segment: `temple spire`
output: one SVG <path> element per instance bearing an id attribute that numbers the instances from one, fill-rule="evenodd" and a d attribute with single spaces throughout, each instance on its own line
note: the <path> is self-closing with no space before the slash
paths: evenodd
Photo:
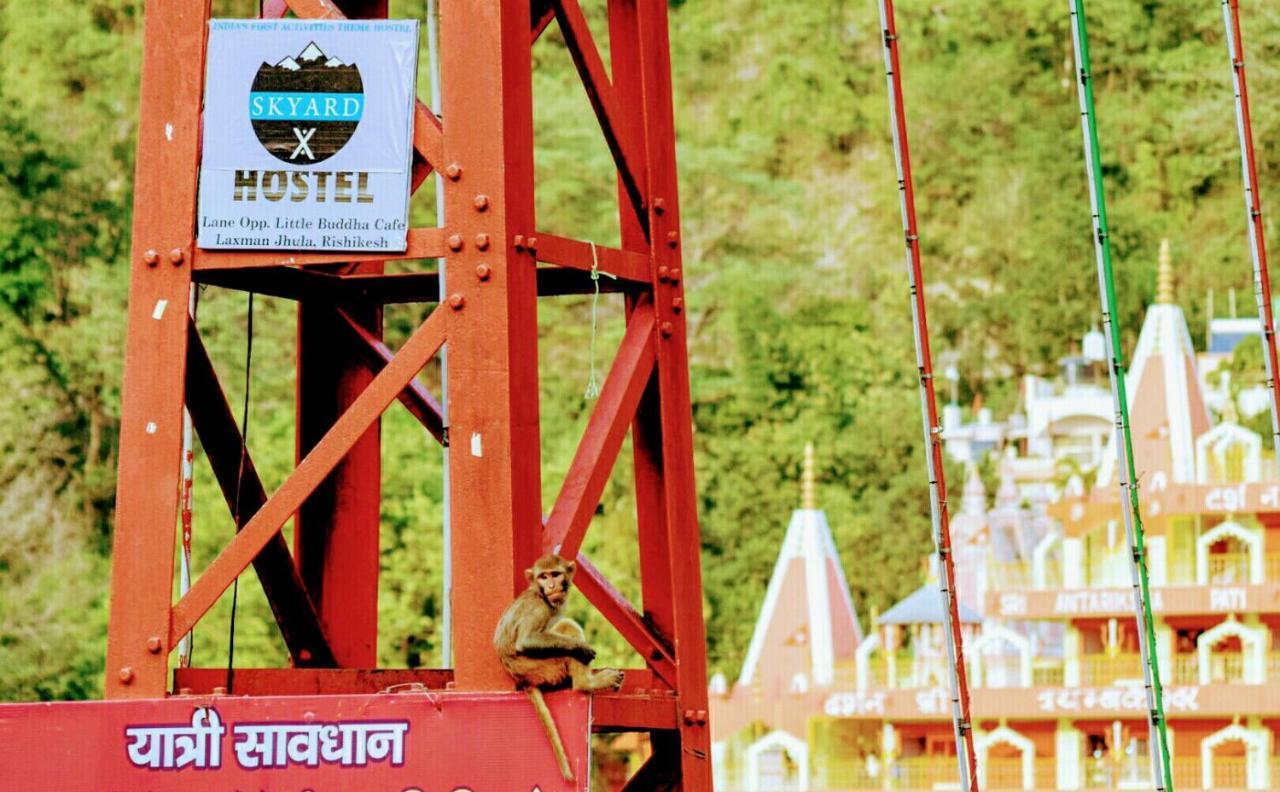
<path id="1" fill-rule="evenodd" d="M 805 444 L 802 477 L 802 508 L 808 510 L 816 509 L 814 462 L 814 447 L 811 441 Z"/>
<path id="2" fill-rule="evenodd" d="M 1174 304 L 1173 274 L 1169 239 L 1165 238 L 1161 240 L 1159 253 L 1157 275 L 1156 304 L 1169 305 Z"/>

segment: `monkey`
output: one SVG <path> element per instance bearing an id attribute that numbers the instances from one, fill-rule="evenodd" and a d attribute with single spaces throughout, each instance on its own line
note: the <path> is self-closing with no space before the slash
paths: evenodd
<path id="1" fill-rule="evenodd" d="M 570 686 L 573 690 L 588 693 L 620 689 L 624 678 L 623 672 L 615 669 L 591 670 L 589 665 L 597 654 L 586 641 L 583 628 L 562 613 L 576 572 L 576 564 L 553 553 L 540 558 L 524 573 L 529 586 L 518 595 L 500 619 L 494 638 L 495 648 L 504 667 L 516 682 L 517 688 L 526 691 L 543 726 L 565 780 L 572 782 L 574 778 L 557 728 L 541 692 Z"/>

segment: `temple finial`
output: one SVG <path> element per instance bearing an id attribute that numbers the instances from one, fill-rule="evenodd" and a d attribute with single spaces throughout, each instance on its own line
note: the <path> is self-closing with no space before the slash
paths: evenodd
<path id="1" fill-rule="evenodd" d="M 1173 273 L 1169 239 L 1165 238 L 1161 240 L 1158 262 L 1156 298 L 1156 304 L 1169 305 L 1174 304 Z"/>
<path id="2" fill-rule="evenodd" d="M 814 462 L 814 447 L 811 441 L 805 444 L 802 479 L 802 508 L 808 510 L 816 509 Z"/>

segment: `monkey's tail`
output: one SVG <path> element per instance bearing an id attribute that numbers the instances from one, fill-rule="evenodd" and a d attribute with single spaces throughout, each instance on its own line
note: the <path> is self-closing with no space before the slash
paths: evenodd
<path id="1" fill-rule="evenodd" d="M 539 688 L 530 686 L 527 690 L 528 695 L 547 735 L 563 777 L 566 781 L 573 782 L 574 778 L 557 726 Z"/>

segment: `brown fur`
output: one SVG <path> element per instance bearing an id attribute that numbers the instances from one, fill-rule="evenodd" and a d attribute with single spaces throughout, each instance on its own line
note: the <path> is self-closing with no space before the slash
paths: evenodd
<path id="1" fill-rule="evenodd" d="M 570 687 L 577 691 L 592 693 L 603 690 L 619 690 L 623 681 L 623 673 L 615 669 L 592 670 L 588 666 L 595 656 L 580 625 L 562 614 L 576 569 L 576 564 L 552 553 L 541 558 L 525 573 L 529 585 L 508 608 L 499 622 L 494 638 L 495 648 L 503 665 L 515 680 L 518 688 L 527 690 L 547 733 L 565 780 L 574 780 L 558 732 L 540 692 Z"/>

